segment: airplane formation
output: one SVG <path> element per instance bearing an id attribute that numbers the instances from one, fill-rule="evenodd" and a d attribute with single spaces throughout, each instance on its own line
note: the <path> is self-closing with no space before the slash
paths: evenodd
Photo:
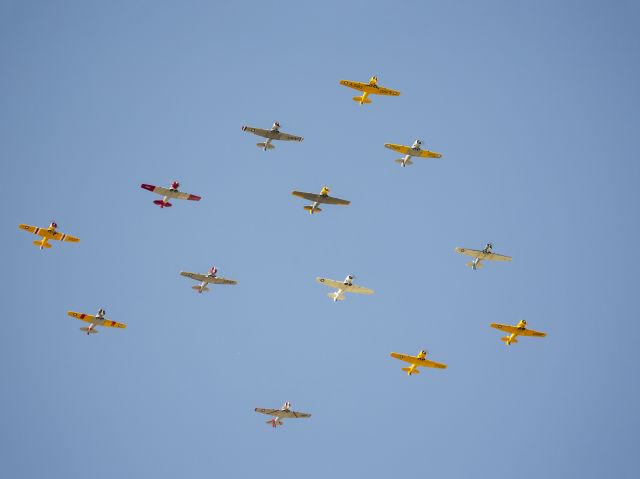
<path id="1" fill-rule="evenodd" d="M 373 290 L 353 283 L 354 275 L 350 274 L 342 281 L 317 276 L 316 281 L 335 290 L 326 295 L 335 302 L 346 300 L 346 293 L 369 295 L 375 294 Z M 52 221 L 46 229 L 20 223 L 19 228 L 42 238 L 32 242 L 42 250 L 51 248 L 49 241 L 59 241 L 77 243 L 81 240 L 74 236 L 58 232 L 56 222 Z M 341 79 L 340 84 L 361 92 L 360 96 L 352 98 L 361 105 L 372 103 L 369 95 L 399 96 L 401 92 L 379 86 L 377 82 L 377 76 L 372 76 L 368 83 L 364 83 Z M 152 202 L 162 208 L 173 207 L 170 201 L 176 199 L 194 201 L 200 201 L 202 197 L 179 191 L 180 183 L 174 180 L 169 188 L 146 184 L 140 184 L 141 188 L 163 197 Z M 280 123 L 276 121 L 269 130 L 247 126 L 243 126 L 241 130 L 263 137 L 265 141 L 257 143 L 258 147 L 266 151 L 274 149 L 273 141 L 303 141 L 303 137 L 281 132 Z M 385 147 L 405 156 L 394 161 L 404 167 L 414 164 L 411 158 L 441 158 L 442 154 L 422 149 L 422 141 L 417 138 L 411 146 L 389 143 L 384 143 Z M 472 261 L 465 263 L 474 271 L 484 267 L 483 261 L 496 261 L 509 262 L 513 259 L 509 256 L 493 253 L 493 243 L 487 243 L 482 250 L 469 249 L 460 247 L 454 248 L 457 253 L 471 257 Z M 98 334 L 97 326 L 124 329 L 128 325 L 105 318 L 105 309 L 100 309 L 95 315 L 71 311 L 66 314 L 90 325 L 79 329 L 87 335 Z M 199 282 L 191 288 L 198 293 L 209 292 L 209 285 L 238 285 L 236 280 L 224 278 L 217 275 L 218 269 L 214 266 L 205 274 L 181 271 L 179 275 Z M 427 350 L 422 350 L 415 356 L 391 352 L 390 357 L 410 364 L 402 369 L 409 376 L 420 374 L 420 367 L 429 368 L 446 369 L 448 365 L 427 359 Z M 297 191 L 292 191 L 292 195 L 310 201 L 311 205 L 303 206 L 311 214 L 322 212 L 320 205 L 349 205 L 350 201 L 330 196 L 328 187 L 324 186 L 319 194 Z M 508 334 L 500 339 L 508 346 L 518 342 L 517 336 L 545 337 L 546 333 L 528 329 L 526 320 L 520 320 L 516 326 L 494 323 L 490 323 L 491 327 Z M 282 426 L 284 418 L 309 418 L 311 414 L 292 410 L 288 401 L 279 409 L 254 408 L 256 412 L 272 416 L 266 423 L 273 427 Z"/>

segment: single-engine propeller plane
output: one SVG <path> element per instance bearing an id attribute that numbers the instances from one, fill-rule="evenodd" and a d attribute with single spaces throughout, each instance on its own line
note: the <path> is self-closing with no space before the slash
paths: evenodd
<path id="1" fill-rule="evenodd" d="M 510 334 L 501 338 L 501 340 L 505 342 L 505 345 L 510 345 L 518 342 L 517 336 L 522 336 L 545 337 L 547 333 L 532 330 L 526 328 L 527 321 L 521 319 L 516 326 L 506 325 L 495 323 L 491 323 L 490 326 L 497 329 Z"/>
<path id="2" fill-rule="evenodd" d="M 157 194 L 163 196 L 163 200 L 155 200 L 152 202 L 161 208 L 170 207 L 173 205 L 167 200 L 172 199 L 178 199 L 196 201 L 200 201 L 202 197 L 178 191 L 181 184 L 177 181 L 173 181 L 170 188 L 166 188 L 147 184 L 141 184 L 141 188 Z"/>
<path id="3" fill-rule="evenodd" d="M 411 157 L 430 158 L 442 158 L 441 154 L 427 150 L 421 149 L 422 141 L 418 139 L 416 139 L 411 147 L 403 145 L 394 144 L 388 143 L 384 145 L 387 148 L 395 151 L 404 155 L 404 157 L 394 160 L 403 167 L 413 164 Z"/>
<path id="4" fill-rule="evenodd" d="M 116 322 L 105 318 L 106 311 L 101 308 L 95 316 L 77 312 L 69 311 L 68 315 L 74 318 L 90 323 L 89 327 L 82 327 L 79 329 L 88 335 L 93 334 L 97 334 L 98 332 L 95 328 L 98 326 L 118 328 L 126 329 L 126 324 Z"/>
<path id="5" fill-rule="evenodd" d="M 53 246 L 47 241 L 52 240 L 78 243 L 80 239 L 76 237 L 58 232 L 57 231 L 57 224 L 53 220 L 47 228 L 41 228 L 20 223 L 19 228 L 39 236 L 43 239 L 33 241 L 33 245 L 39 246 L 40 250 L 46 248 L 50 248 Z"/>
<path id="6" fill-rule="evenodd" d="M 214 266 L 209 270 L 207 274 L 203 274 L 181 271 L 180 275 L 187 277 L 200 282 L 200 285 L 195 285 L 191 287 L 199 293 L 200 293 L 209 291 L 208 284 L 215 284 L 236 285 L 238 281 L 217 276 L 217 268 Z"/>
<path id="7" fill-rule="evenodd" d="M 377 85 L 377 76 L 372 76 L 369 82 L 365 83 L 346 80 L 341 80 L 340 84 L 359 91 L 363 94 L 360 96 L 353 97 L 353 100 L 360 103 L 360 105 L 373 103 L 367 96 L 372 95 L 399 96 L 400 92 L 390 89 L 382 87 Z"/>
<path id="8" fill-rule="evenodd" d="M 484 266 L 480 261 L 487 260 L 509 262 L 513 259 L 509 256 L 501 255 L 492 252 L 493 244 L 488 242 L 483 250 L 476 250 L 457 247 L 455 251 L 461 254 L 476 258 L 472 261 L 466 263 L 466 266 L 471 267 L 474 271 Z"/>
<path id="9" fill-rule="evenodd" d="M 308 206 L 304 206 L 304 210 L 308 210 L 310 214 L 323 211 L 317 206 L 320 204 L 349 205 L 350 201 L 345 200 L 329 196 L 328 193 L 330 192 L 329 188 L 325 186 L 321 190 L 320 194 L 316 194 L 304 192 L 294 191 L 293 190 L 292 195 L 314 202 L 313 204 Z"/>
<path id="10" fill-rule="evenodd" d="M 283 425 L 282 418 L 308 418 L 312 414 L 301 412 L 292 411 L 290 402 L 285 402 L 283 406 L 279 409 L 275 409 L 255 408 L 256 412 L 264 414 L 273 416 L 273 419 L 266 421 L 266 424 L 270 424 L 274 428 Z"/>
<path id="11" fill-rule="evenodd" d="M 266 142 L 261 142 L 256 144 L 257 147 L 261 148 L 265 151 L 276 148 L 272 143 L 273 140 L 291 141 L 295 141 L 299 142 L 303 141 L 303 137 L 280 132 L 280 125 L 277 121 L 273 123 L 272 128 L 268 130 L 246 126 L 242 126 L 242 130 L 266 138 Z"/>
<path id="12" fill-rule="evenodd" d="M 375 292 L 373 290 L 353 284 L 354 276 L 352 275 L 348 275 L 343 282 L 320 277 L 316 277 L 316 281 L 332 288 L 336 288 L 338 290 L 326 295 L 335 302 L 346 299 L 345 293 L 352 293 L 372 295 Z"/>
<path id="13" fill-rule="evenodd" d="M 391 357 L 398 359 L 411 364 L 411 366 L 409 367 L 402 368 L 409 376 L 420 373 L 418 367 L 424 367 L 446 369 L 447 365 L 426 359 L 427 354 L 428 354 L 426 350 L 421 350 L 417 356 L 411 356 L 394 352 L 390 353 Z"/>

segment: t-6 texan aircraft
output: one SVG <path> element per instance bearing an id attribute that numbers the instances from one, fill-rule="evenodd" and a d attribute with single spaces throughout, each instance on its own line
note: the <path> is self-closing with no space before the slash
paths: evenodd
<path id="1" fill-rule="evenodd" d="M 304 206 L 304 210 L 308 210 L 310 214 L 323 211 L 317 205 L 322 204 L 349 205 L 350 201 L 345 200 L 329 196 L 328 193 L 330 192 L 329 188 L 324 186 L 319 194 L 309 193 L 305 192 L 293 191 L 292 195 L 312 201 L 314 203 L 309 206 Z"/>
<path id="2" fill-rule="evenodd" d="M 279 131 L 280 125 L 277 121 L 273 123 L 272 128 L 268 130 L 246 126 L 241 127 L 243 130 L 268 139 L 264 142 L 257 143 L 256 146 L 266 151 L 270 149 L 274 149 L 276 147 L 272 144 L 272 140 L 295 141 L 299 142 L 303 141 L 303 137 L 293 135 L 285 133 Z"/>
<path id="3" fill-rule="evenodd" d="M 493 244 L 488 243 L 483 250 L 479 250 L 467 249 L 458 247 L 454 250 L 461 254 L 476 258 L 472 261 L 465 264 L 474 270 L 476 270 L 484 266 L 481 262 L 482 260 L 486 260 L 510 262 L 513 259 L 509 256 L 492 253 Z"/>
<path id="4" fill-rule="evenodd" d="M 200 293 L 209 291 L 208 284 L 218 284 L 233 285 L 237 284 L 237 280 L 228 279 L 217 276 L 217 269 L 214 265 L 207 274 L 203 274 L 181 271 L 180 275 L 187 277 L 200 282 L 200 285 L 195 285 L 191 288 Z"/>
<path id="5" fill-rule="evenodd" d="M 50 248 L 53 246 L 47 241 L 52 240 L 70 242 L 80 242 L 79 238 L 66 234 L 60 233 L 56 231 L 57 225 L 55 221 L 52 221 L 47 229 L 24 224 L 20 224 L 19 228 L 39 236 L 43 239 L 33 241 L 33 245 L 39 246 L 40 250 L 46 248 Z"/>
<path id="6" fill-rule="evenodd" d="M 406 372 L 410 376 L 413 374 L 420 374 L 418 367 L 424 367 L 446 369 L 447 365 L 426 359 L 427 351 L 422 349 L 417 356 L 413 356 L 401 354 L 394 352 L 390 353 L 390 357 L 404 361 L 411 364 L 411 367 L 402 368 L 402 370 Z"/>
<path id="7" fill-rule="evenodd" d="M 431 158 L 442 158 L 441 154 L 427 150 L 421 149 L 422 141 L 418 139 L 416 139 L 411 147 L 403 145 L 393 144 L 388 143 L 384 145 L 387 148 L 406 155 L 402 158 L 394 160 L 403 167 L 414 164 L 411 160 L 412 157 Z"/>
<path id="8" fill-rule="evenodd" d="M 505 345 L 509 345 L 513 343 L 518 343 L 517 336 L 522 336 L 545 337 L 547 333 L 531 330 L 526 328 L 527 321 L 521 319 L 516 326 L 506 325 L 495 323 L 491 323 L 490 326 L 496 329 L 510 333 L 509 335 L 501 338 L 501 340 L 505 342 Z"/>
<path id="9" fill-rule="evenodd" d="M 281 409 L 275 409 L 255 408 L 256 412 L 268 415 L 274 416 L 274 418 L 270 420 L 266 421 L 266 423 L 272 425 L 272 427 L 283 426 L 282 418 L 307 418 L 311 416 L 311 414 L 307 413 L 292 411 L 290 402 L 285 402 Z"/>
<path id="10" fill-rule="evenodd" d="M 196 201 L 200 201 L 202 197 L 178 191 L 180 184 L 178 181 L 173 181 L 170 188 L 166 188 L 147 184 L 141 184 L 141 188 L 163 196 L 163 200 L 155 200 L 152 202 L 161 208 L 170 207 L 173 205 L 167 200 L 172 199 L 178 199 Z"/>
<path id="11" fill-rule="evenodd" d="M 79 320 L 90 323 L 90 327 L 82 327 L 79 329 L 87 334 L 96 334 L 99 332 L 94 328 L 97 326 L 119 328 L 126 329 L 126 324 L 116 322 L 105 318 L 106 311 L 101 308 L 95 316 L 89 315 L 88 314 L 69 311 L 68 315 Z"/>
<path id="12" fill-rule="evenodd" d="M 399 96 L 400 92 L 390 89 L 378 86 L 376 76 L 371 76 L 369 83 L 364 83 L 346 80 L 341 80 L 339 84 L 362 92 L 361 96 L 353 97 L 353 100 L 360 103 L 360 105 L 373 103 L 367 97 L 371 95 Z"/>
<path id="13" fill-rule="evenodd" d="M 352 293 L 372 295 L 375 292 L 373 290 L 353 284 L 352 282 L 355 277 L 352 275 L 348 275 L 343 282 L 320 277 L 316 277 L 316 281 L 332 288 L 336 288 L 338 290 L 326 295 L 335 302 L 346 299 L 345 293 Z"/>

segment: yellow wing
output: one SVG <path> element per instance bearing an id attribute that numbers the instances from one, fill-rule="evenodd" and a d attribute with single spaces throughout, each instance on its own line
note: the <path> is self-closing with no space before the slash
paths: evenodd
<path id="1" fill-rule="evenodd" d="M 420 150 L 419 155 L 416 155 L 423 158 L 441 158 L 442 156 L 441 154 L 427 150 Z"/>
<path id="2" fill-rule="evenodd" d="M 71 311 L 68 311 L 68 315 L 72 317 L 86 322 L 91 323 L 95 321 L 95 316 L 85 314 Z"/>
<path id="3" fill-rule="evenodd" d="M 104 320 L 103 324 L 100 325 L 107 327 L 120 328 L 122 328 L 123 329 L 127 327 L 126 324 L 120 323 L 110 320 L 106 319 L 108 320 Z"/>
<path id="4" fill-rule="evenodd" d="M 37 235 L 51 240 L 73 242 L 78 242 L 81 240 L 76 237 L 58 232 L 53 232 L 46 228 L 41 228 L 29 225 L 24 224 L 20 224 L 19 228 Z"/>
<path id="5" fill-rule="evenodd" d="M 385 144 L 384 146 L 389 149 L 396 151 L 402 154 L 420 157 L 425 158 L 441 158 L 442 156 L 441 154 L 427 150 L 415 150 L 409 146 L 394 144 Z"/>
<path id="6" fill-rule="evenodd" d="M 422 359 L 414 356 L 400 354 L 393 352 L 389 355 L 396 359 L 398 359 L 417 366 L 436 368 L 440 368 L 442 369 L 447 368 L 447 365 L 426 359 Z"/>
<path id="7" fill-rule="evenodd" d="M 364 91 L 364 88 L 369 85 L 368 84 L 357 82 L 345 80 L 341 80 L 340 83 L 341 85 L 346 86 L 353 89 L 361 91 Z"/>
<path id="8" fill-rule="evenodd" d="M 545 337 L 546 333 L 533 330 L 529 329 L 523 329 L 519 334 L 519 335 L 526 336 L 541 337 Z"/>
<path id="9" fill-rule="evenodd" d="M 369 85 L 366 91 L 367 91 L 371 94 L 383 95 L 388 96 L 399 96 L 401 92 L 387 88 L 382 87 L 372 86 Z"/>

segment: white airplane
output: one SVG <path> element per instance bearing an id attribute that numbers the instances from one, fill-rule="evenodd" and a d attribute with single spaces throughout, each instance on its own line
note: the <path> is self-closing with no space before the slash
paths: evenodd
<path id="1" fill-rule="evenodd" d="M 273 123 L 272 128 L 268 130 L 246 126 L 242 126 L 242 130 L 266 138 L 265 142 L 258 143 L 255 145 L 266 151 L 270 149 L 274 149 L 275 147 L 272 143 L 273 140 L 293 141 L 303 142 L 303 137 L 293 135 L 285 133 L 279 131 L 280 125 L 277 121 Z"/>
<path id="2" fill-rule="evenodd" d="M 365 294 L 370 295 L 374 293 L 373 290 L 353 284 L 352 281 L 356 278 L 352 275 L 348 275 L 343 282 L 320 277 L 316 277 L 316 281 L 332 288 L 336 288 L 337 291 L 326 294 L 335 302 L 346 299 L 345 293 L 349 292 L 350 293 Z"/>
<path id="3" fill-rule="evenodd" d="M 465 264 L 474 270 L 476 270 L 484 266 L 481 262 L 483 260 L 489 260 L 509 262 L 513 259 L 509 256 L 492 253 L 493 244 L 488 243 L 483 250 L 479 250 L 467 249 L 458 247 L 454 250 L 461 254 L 476 258 L 472 261 Z"/>
<path id="4" fill-rule="evenodd" d="M 266 420 L 266 424 L 271 424 L 273 428 L 283 425 L 282 418 L 307 418 L 312 415 L 308 413 L 298 412 L 291 410 L 291 402 L 285 402 L 281 409 L 275 409 L 255 408 L 256 412 L 268 415 L 274 416 L 274 418 L 267 421 Z"/>
<path id="5" fill-rule="evenodd" d="M 195 285 L 191 288 L 200 293 L 209 291 L 208 284 L 215 284 L 236 285 L 238 281 L 219 277 L 217 277 L 217 269 L 214 265 L 209 271 L 206 275 L 202 274 L 182 271 L 180 273 L 181 276 L 187 277 L 200 282 L 200 285 Z"/>
<path id="6" fill-rule="evenodd" d="M 394 144 L 388 143 L 384 145 L 387 148 L 405 155 L 403 158 L 393 160 L 398 163 L 403 167 L 414 164 L 411 160 L 412 157 L 431 158 L 442 158 L 441 154 L 427 150 L 421 149 L 422 141 L 418 139 L 416 139 L 411 147 L 403 145 Z"/>
<path id="7" fill-rule="evenodd" d="M 141 184 L 141 188 L 159 195 L 163 196 L 163 200 L 155 200 L 152 202 L 161 208 L 170 207 L 173 205 L 167 200 L 172 199 L 178 199 L 196 201 L 200 201 L 202 197 L 178 191 L 180 184 L 178 181 L 173 181 L 170 188 L 166 188 L 148 184 Z"/>

